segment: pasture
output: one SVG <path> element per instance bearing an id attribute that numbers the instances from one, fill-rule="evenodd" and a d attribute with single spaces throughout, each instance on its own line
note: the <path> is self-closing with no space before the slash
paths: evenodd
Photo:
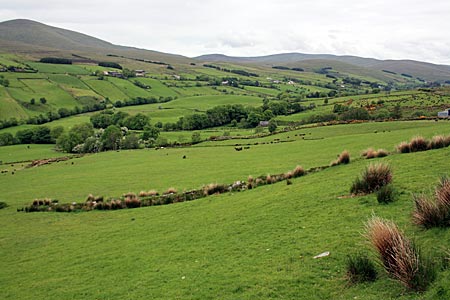
<path id="1" fill-rule="evenodd" d="M 425 294 L 407 293 L 401 285 L 387 277 L 378 266 L 379 276 L 376 282 L 349 286 L 345 277 L 345 261 L 347 253 L 371 252 L 362 233 L 365 221 L 373 214 L 393 220 L 431 254 L 441 255 L 450 241 L 450 235 L 446 229 L 422 230 L 411 223 L 412 193 L 429 192 L 439 176 L 446 173 L 447 148 L 407 154 L 393 154 L 375 161 L 389 162 L 394 170 L 394 185 L 400 192 L 398 200 L 388 205 L 378 205 L 374 195 L 348 197 L 351 182 L 370 161 L 360 158 L 361 151 L 369 147 L 384 148 L 391 152 L 395 145 L 416 135 L 449 134 L 446 122 L 421 121 L 354 124 L 301 129 L 260 139 L 202 143 L 192 147 L 155 150 L 151 149 L 101 153 L 34 168 L 19 169 L 13 174 L 1 174 L 0 195 L 10 206 L 0 211 L 0 235 L 2 239 L 2 272 L 0 276 L 4 299 L 68 298 L 75 299 L 97 298 L 162 299 L 172 298 L 193 299 L 302 299 L 345 299 L 357 297 L 363 299 L 433 299 L 448 295 L 447 285 L 450 270 L 440 271 L 435 282 Z M 344 149 L 350 150 L 351 164 L 333 167 L 292 180 L 291 186 L 283 182 L 246 191 L 212 196 L 195 201 L 161 206 L 115 211 L 94 211 L 82 213 L 26 213 L 15 211 L 35 198 L 50 197 L 64 202 L 81 201 L 88 195 L 119 196 L 124 193 L 153 189 L 160 191 L 173 187 L 180 191 L 197 188 L 210 183 L 231 183 L 236 180 L 246 180 L 249 175 L 255 176 L 285 172 L 300 164 L 306 168 L 327 165 Z M 12 153 L 10 161 L 31 159 L 53 155 L 51 147 L 31 145 L 31 150 L 22 145 L 1 149 L 3 154 Z M 234 151 L 234 143 L 251 143 L 250 149 Z M 329 250 L 331 255 L 317 260 L 312 257 Z M 128 280 L 117 280 L 118 274 Z M 99 281 L 112 284 L 99 286 Z"/>

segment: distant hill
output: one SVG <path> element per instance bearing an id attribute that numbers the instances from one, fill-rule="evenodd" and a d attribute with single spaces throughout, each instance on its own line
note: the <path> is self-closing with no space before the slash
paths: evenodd
<path id="1" fill-rule="evenodd" d="M 0 22 L 0 49 L 6 52 L 27 53 L 38 57 L 48 54 L 55 54 L 69 56 L 73 53 L 79 53 L 97 55 L 103 55 L 110 54 L 162 61 L 169 63 L 187 63 L 191 59 L 178 55 L 168 54 L 160 52 L 129 47 L 116 45 L 108 42 L 88 35 L 73 31 L 50 26 L 35 21 L 23 19 Z"/>
<path id="2" fill-rule="evenodd" d="M 211 62 L 244 63 L 248 63 L 269 66 L 274 66 L 278 65 L 292 67 L 302 67 L 312 69 L 319 69 L 331 65 L 335 65 L 339 62 L 344 64 L 339 65 L 338 71 L 351 73 L 349 69 L 353 69 L 354 74 L 355 68 L 358 67 L 360 71 L 369 72 L 376 72 L 375 77 L 379 77 L 380 72 L 387 73 L 386 71 L 396 73 L 400 75 L 404 74 L 430 81 L 442 81 L 450 80 L 450 66 L 446 65 L 440 65 L 417 61 L 409 60 L 379 60 L 371 58 L 366 58 L 354 56 L 340 56 L 328 54 L 283 53 L 265 56 L 251 57 L 238 57 L 228 56 L 221 54 L 214 54 L 204 55 L 194 58 L 200 61 Z"/>

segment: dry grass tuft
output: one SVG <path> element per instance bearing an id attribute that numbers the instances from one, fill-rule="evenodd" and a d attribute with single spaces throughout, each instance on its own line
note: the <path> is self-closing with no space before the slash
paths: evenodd
<path id="1" fill-rule="evenodd" d="M 436 274 L 436 270 L 429 260 L 420 255 L 419 249 L 408 239 L 404 235 L 394 223 L 377 217 L 372 217 L 366 225 L 367 238 L 378 253 L 383 266 L 389 275 L 398 280 L 410 290 L 419 291 L 424 291 L 429 284 L 434 280 Z"/>
<path id="2" fill-rule="evenodd" d="M 415 209 L 413 213 L 413 220 L 415 224 L 428 228 L 437 227 L 450 227 L 450 179 L 447 177 L 442 177 L 435 190 L 435 196 L 433 200 L 423 195 L 418 195 L 414 196 Z"/>
<path id="3" fill-rule="evenodd" d="M 371 164 L 365 168 L 360 177 L 356 178 L 351 187 L 350 192 L 354 194 L 364 194 L 373 192 L 388 184 L 392 182 L 392 170 L 389 164 L 377 163 L 375 164 Z"/>

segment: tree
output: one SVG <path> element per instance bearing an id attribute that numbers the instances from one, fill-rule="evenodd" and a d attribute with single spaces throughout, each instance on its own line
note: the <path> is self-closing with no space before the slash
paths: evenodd
<path id="1" fill-rule="evenodd" d="M 127 135 L 122 142 L 122 148 L 125 149 L 138 149 L 139 147 L 139 139 L 136 134 L 132 133 L 128 135 Z"/>
<path id="2" fill-rule="evenodd" d="M 149 123 L 150 118 L 147 116 L 141 113 L 135 114 L 137 115 L 127 117 L 124 121 L 123 124 L 124 125 L 130 129 L 135 130 L 143 130 L 145 126 Z"/>
<path id="3" fill-rule="evenodd" d="M 0 136 L 0 146 L 2 146 L 13 145 L 15 140 L 14 139 L 13 135 L 10 133 L 1 133 Z"/>
<path id="4" fill-rule="evenodd" d="M 35 104 L 35 100 L 33 97 L 30 101 L 30 104 L 33 105 Z"/>
<path id="5" fill-rule="evenodd" d="M 56 141 L 57 147 L 66 152 L 72 152 L 76 145 L 83 144 L 88 137 L 93 136 L 94 132 L 92 124 L 88 123 L 82 123 L 74 126 L 68 133 L 64 133 L 59 136 Z"/>
<path id="6" fill-rule="evenodd" d="M 201 142 L 201 137 L 199 132 L 193 132 L 191 138 L 191 140 L 192 144 L 196 144 Z"/>
<path id="7" fill-rule="evenodd" d="M 40 100 L 40 101 L 42 104 L 46 104 L 47 101 L 45 97 L 41 97 Z"/>
<path id="8" fill-rule="evenodd" d="M 40 126 L 32 130 L 33 131 L 32 142 L 38 144 L 43 144 L 50 143 L 52 142 L 51 131 L 49 127 L 45 126 Z"/>
<path id="9" fill-rule="evenodd" d="M 156 140 L 158 137 L 160 133 L 160 132 L 159 128 L 150 125 L 146 125 L 144 128 L 144 132 L 142 134 L 142 139 L 144 140 L 148 140 L 152 139 Z"/>
<path id="10" fill-rule="evenodd" d="M 64 131 L 64 127 L 62 126 L 57 126 L 52 128 L 50 134 L 53 141 L 56 142 L 56 140 L 62 135 Z"/>
<path id="11" fill-rule="evenodd" d="M 274 133 L 277 129 L 277 123 L 276 121 L 272 119 L 272 120 L 269 121 L 268 129 L 270 133 Z"/>
<path id="12" fill-rule="evenodd" d="M 394 108 L 391 114 L 391 117 L 395 119 L 398 119 L 402 117 L 402 113 L 401 108 L 399 104 L 397 104 Z"/>
<path id="13" fill-rule="evenodd" d="M 118 126 L 114 125 L 109 125 L 105 130 L 102 135 L 100 139 L 102 144 L 102 148 L 105 150 L 116 150 L 120 148 L 120 145 L 122 137 L 122 132 L 120 128 Z"/>

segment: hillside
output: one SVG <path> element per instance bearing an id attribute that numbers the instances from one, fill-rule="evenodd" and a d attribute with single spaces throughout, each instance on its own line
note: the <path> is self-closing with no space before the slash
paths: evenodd
<path id="1" fill-rule="evenodd" d="M 408 60 L 379 60 L 371 58 L 365 58 L 353 56 L 342 56 L 325 54 L 284 53 L 286 54 L 278 54 L 256 57 L 235 57 L 217 54 L 204 55 L 194 58 L 201 61 L 216 62 L 243 63 L 249 63 L 272 66 L 274 65 L 291 66 L 302 66 L 303 61 L 307 61 L 310 66 L 317 69 L 322 68 L 322 61 L 340 62 L 359 67 L 364 68 L 368 71 L 381 71 L 386 70 L 400 74 L 406 74 L 429 81 L 439 81 L 441 82 L 450 80 L 450 66 L 446 65 L 439 65 L 423 62 Z M 317 62 L 317 64 L 311 65 L 311 62 Z M 347 70 L 344 67 L 343 71 Z"/>
<path id="2" fill-rule="evenodd" d="M 170 63 L 187 63 L 189 59 L 179 55 L 175 55 L 154 51 L 116 45 L 88 35 L 73 31 L 46 25 L 35 21 L 23 19 L 0 22 L 0 50 L 15 53 L 23 53 L 38 57 L 48 53 L 59 54 L 64 56 L 71 57 L 73 53 L 78 53 L 89 54 L 95 58 L 102 55 L 111 54 L 120 55 L 137 58 L 158 60 Z"/>

